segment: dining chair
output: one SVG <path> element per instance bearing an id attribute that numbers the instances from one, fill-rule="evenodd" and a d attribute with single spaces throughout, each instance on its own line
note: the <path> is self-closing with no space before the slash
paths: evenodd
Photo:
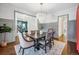
<path id="1" fill-rule="evenodd" d="M 39 40 L 39 44 L 40 48 L 41 48 L 46 51 L 44 52 L 47 53 L 47 46 L 48 46 L 50 50 L 52 47 L 52 42 L 53 40 L 53 44 L 54 46 L 54 42 L 53 37 L 55 32 L 53 32 L 53 29 L 48 29 L 47 34 L 46 32 L 46 36 L 44 40 Z"/>
<path id="2" fill-rule="evenodd" d="M 31 30 L 31 35 L 35 35 L 35 31 L 33 30 Z"/>
<path id="3" fill-rule="evenodd" d="M 35 46 L 35 41 L 32 37 L 32 40 L 29 40 L 29 38 L 24 36 L 24 34 L 22 32 L 18 31 L 18 35 L 20 43 L 20 46 L 19 53 L 22 48 L 22 56 L 24 54 L 24 50 Z"/>

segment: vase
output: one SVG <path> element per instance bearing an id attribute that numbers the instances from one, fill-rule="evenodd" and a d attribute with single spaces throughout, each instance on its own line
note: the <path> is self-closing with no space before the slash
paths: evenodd
<path id="1" fill-rule="evenodd" d="M 7 42 L 1 42 L 1 47 L 3 47 L 7 46 Z"/>
<path id="2" fill-rule="evenodd" d="M 2 48 L 3 47 L 7 46 L 6 35 L 6 33 L 2 33 L 3 39 L 1 43 Z"/>

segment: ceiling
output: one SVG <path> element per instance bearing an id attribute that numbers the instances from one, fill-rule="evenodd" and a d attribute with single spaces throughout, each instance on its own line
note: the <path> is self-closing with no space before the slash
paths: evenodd
<path id="1" fill-rule="evenodd" d="M 63 10 L 74 7 L 75 5 L 76 7 L 76 3 L 43 3 L 42 7 L 40 4 L 41 3 L 10 3 L 13 5 L 24 10 L 28 11 L 32 13 L 36 13 L 34 14 L 41 12 L 42 11 L 44 13 L 54 13 L 54 12 Z"/>

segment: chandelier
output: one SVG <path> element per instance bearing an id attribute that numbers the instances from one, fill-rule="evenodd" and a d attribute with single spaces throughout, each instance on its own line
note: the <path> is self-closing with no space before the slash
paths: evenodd
<path id="1" fill-rule="evenodd" d="M 40 10 L 41 8 L 40 12 L 41 16 L 43 12 L 42 9 L 43 11 L 42 7 L 43 9 L 43 3 L 40 3 Z"/>

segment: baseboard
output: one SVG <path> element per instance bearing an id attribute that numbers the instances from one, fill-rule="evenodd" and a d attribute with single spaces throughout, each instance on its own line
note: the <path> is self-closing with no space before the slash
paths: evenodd
<path id="1" fill-rule="evenodd" d="M 11 44 L 17 42 L 15 41 L 11 42 L 6 43 L 8 44 Z"/>
<path id="2" fill-rule="evenodd" d="M 68 42 L 76 43 L 76 41 L 72 41 L 68 40 Z"/>

